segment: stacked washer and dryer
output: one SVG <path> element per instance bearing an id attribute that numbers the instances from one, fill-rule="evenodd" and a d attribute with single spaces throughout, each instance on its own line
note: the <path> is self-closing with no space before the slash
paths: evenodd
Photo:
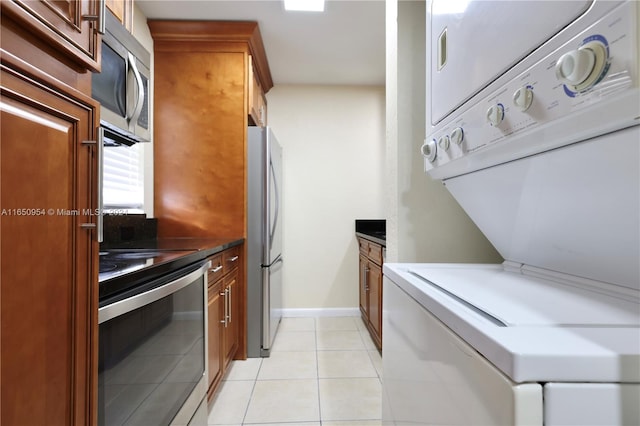
<path id="1" fill-rule="evenodd" d="M 640 425 L 640 1 L 473 1 L 427 0 L 427 138 L 422 148 L 427 174 L 441 181 L 505 259 L 500 265 L 460 264 L 384 264 L 383 349 L 383 425 Z"/>

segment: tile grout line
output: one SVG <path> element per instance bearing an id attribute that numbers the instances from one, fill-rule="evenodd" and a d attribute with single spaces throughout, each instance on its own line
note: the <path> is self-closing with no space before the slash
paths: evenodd
<path id="1" fill-rule="evenodd" d="M 318 346 L 318 331 L 317 318 L 314 318 L 314 329 L 315 341 L 316 345 L 315 348 L 316 370 L 316 379 L 318 394 L 318 418 L 320 426 L 322 426 L 322 405 L 321 398 L 319 365 Z"/>
<path id="2" fill-rule="evenodd" d="M 251 391 L 249 395 L 249 399 L 240 425 L 244 425 L 249 410 L 257 382 L 260 371 L 262 367 L 263 360 L 261 357 L 260 362 L 260 364 L 256 373 L 256 375 L 253 381 L 253 385 Z"/>

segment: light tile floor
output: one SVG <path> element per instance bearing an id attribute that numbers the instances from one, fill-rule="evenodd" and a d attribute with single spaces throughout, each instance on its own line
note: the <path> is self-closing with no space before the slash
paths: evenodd
<path id="1" fill-rule="evenodd" d="M 208 425 L 227 426 L 254 425 L 267 424 L 271 426 L 381 426 L 381 383 L 382 361 L 360 317 L 318 317 L 314 318 L 283 318 L 269 358 L 252 358 L 245 361 L 235 361 L 218 391 L 208 418 Z"/>

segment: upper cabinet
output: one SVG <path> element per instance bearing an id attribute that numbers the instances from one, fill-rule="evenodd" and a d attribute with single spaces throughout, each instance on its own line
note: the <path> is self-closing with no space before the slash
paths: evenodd
<path id="1" fill-rule="evenodd" d="M 43 40 L 46 44 L 83 67 L 95 71 L 100 71 L 100 35 L 98 31 L 103 22 L 104 16 L 100 1 L 84 0 L 69 0 L 65 1 L 43 0 L 38 1 L 22 0 L 2 0 L 1 5 L 1 13 L 6 14 L 23 25 L 28 32 Z"/>
<path id="2" fill-rule="evenodd" d="M 148 24 L 154 41 L 154 182 L 155 192 L 154 213 L 159 220 L 158 232 L 161 237 L 184 236 L 204 236 L 230 238 L 246 236 L 246 147 L 248 126 L 266 122 L 266 108 L 258 105 L 251 99 L 264 99 L 264 95 L 273 85 L 259 28 L 256 22 L 232 21 L 160 21 L 148 20 Z"/>
<path id="3" fill-rule="evenodd" d="M 134 0 L 105 0 L 107 9 L 110 10 L 123 26 L 130 32 L 132 32 L 133 26 L 133 20 Z"/>
<path id="4" fill-rule="evenodd" d="M 252 56 L 249 56 L 249 81 L 248 106 L 249 124 L 254 126 L 265 127 L 267 124 L 267 104 L 265 94 L 253 66 Z"/>

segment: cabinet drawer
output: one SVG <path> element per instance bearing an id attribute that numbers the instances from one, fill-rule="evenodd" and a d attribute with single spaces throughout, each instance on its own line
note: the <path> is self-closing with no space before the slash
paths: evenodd
<path id="1" fill-rule="evenodd" d="M 222 254 L 222 260 L 224 268 L 224 274 L 226 274 L 236 268 L 237 268 L 240 262 L 240 246 L 236 246 L 225 250 Z"/>
<path id="2" fill-rule="evenodd" d="M 210 286 L 220 279 L 224 274 L 224 265 L 222 257 L 222 253 L 220 253 L 215 255 L 210 258 L 211 266 L 208 271 L 208 285 Z"/>
<path id="3" fill-rule="evenodd" d="M 382 265 L 382 248 L 380 245 L 370 242 L 368 244 L 368 253 L 367 255 L 370 259 L 371 260 L 379 265 Z"/>
<path id="4" fill-rule="evenodd" d="M 364 256 L 368 256 L 369 254 L 369 243 L 367 240 L 360 238 L 358 238 L 359 247 L 360 253 L 364 255 Z"/>

